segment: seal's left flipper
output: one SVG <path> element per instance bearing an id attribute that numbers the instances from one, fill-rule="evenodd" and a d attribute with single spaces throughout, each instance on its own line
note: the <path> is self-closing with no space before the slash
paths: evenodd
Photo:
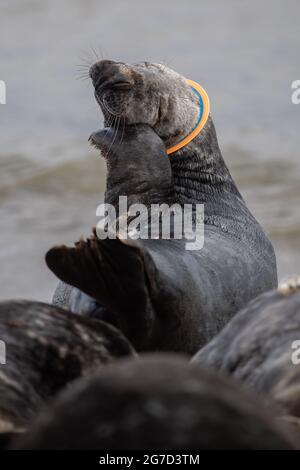
<path id="1" fill-rule="evenodd" d="M 137 348 L 141 347 L 145 348 L 147 343 L 154 333 L 153 329 L 157 329 L 157 321 L 151 300 L 156 284 L 156 269 L 153 261 L 149 254 L 145 252 L 140 242 L 130 240 L 110 239 L 100 240 L 95 235 L 85 240 L 79 240 L 74 247 L 58 246 L 49 250 L 46 255 L 46 262 L 49 268 L 63 281 L 79 289 L 86 294 L 94 298 L 98 302 L 112 312 L 112 322 L 117 324 L 129 338 L 133 341 Z"/>

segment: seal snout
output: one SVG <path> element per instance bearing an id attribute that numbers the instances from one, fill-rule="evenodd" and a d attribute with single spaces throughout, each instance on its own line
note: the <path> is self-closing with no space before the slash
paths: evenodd
<path id="1" fill-rule="evenodd" d="M 90 69 L 89 74 L 95 89 L 96 95 L 101 95 L 104 91 L 108 90 L 128 90 L 133 86 L 133 82 L 128 69 L 124 63 L 116 62 L 108 60 L 103 60 L 95 63 Z"/>

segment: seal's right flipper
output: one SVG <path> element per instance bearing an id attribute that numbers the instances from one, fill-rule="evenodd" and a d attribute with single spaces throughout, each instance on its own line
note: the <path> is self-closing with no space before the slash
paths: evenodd
<path id="1" fill-rule="evenodd" d="M 157 321 L 151 300 L 151 289 L 155 287 L 155 265 L 149 254 L 145 252 L 141 243 L 133 241 L 123 241 L 119 239 L 109 239 L 101 240 L 94 236 L 88 239 L 77 242 L 74 247 L 58 246 L 49 250 L 46 255 L 46 262 L 49 268 L 63 281 L 79 289 L 86 294 L 94 298 L 108 309 L 113 312 L 117 319 L 117 324 L 138 348 L 147 344 L 157 328 Z"/>

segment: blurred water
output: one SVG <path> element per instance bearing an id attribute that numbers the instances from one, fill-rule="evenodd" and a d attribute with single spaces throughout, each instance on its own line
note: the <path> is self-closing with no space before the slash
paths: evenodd
<path id="1" fill-rule="evenodd" d="M 104 188 L 105 168 L 87 142 L 90 133 L 101 126 L 101 117 L 88 81 L 78 80 L 80 74 L 77 65 L 103 57 L 126 61 L 147 60 L 166 63 L 186 76 L 200 82 L 207 90 L 211 99 L 213 115 L 224 156 L 249 206 L 270 236 L 276 248 L 280 278 L 300 271 L 300 190 L 299 133 L 300 107 L 291 104 L 291 81 L 300 78 L 299 57 L 299 22 L 300 4 L 297 0 L 279 1 L 274 0 L 245 2 L 234 0 L 221 1 L 135 0 L 102 1 L 98 0 L 0 0 L 0 78 L 7 83 L 7 105 L 0 105 L 0 209 L 1 231 L 0 260 L 0 298 L 20 297 L 49 300 L 56 281 L 44 264 L 44 252 L 52 244 L 73 242 L 81 235 L 89 233 L 89 227 L 96 222 L 95 209 Z"/>

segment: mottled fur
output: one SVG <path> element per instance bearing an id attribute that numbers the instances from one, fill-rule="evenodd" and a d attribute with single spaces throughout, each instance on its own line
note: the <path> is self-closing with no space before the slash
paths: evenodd
<path id="1" fill-rule="evenodd" d="M 212 367 L 226 373 L 243 382 L 263 395 L 272 399 L 280 405 L 285 413 L 297 417 L 300 431 L 300 366 L 292 363 L 292 355 L 294 351 L 292 347 L 293 342 L 300 339 L 300 284 L 299 279 L 284 283 L 276 290 L 264 294 L 252 301 L 232 319 L 224 329 L 194 357 L 193 361 L 200 365 Z"/>
<path id="2" fill-rule="evenodd" d="M 90 379 L 78 381 L 72 389 L 63 393 L 51 408 L 44 412 L 33 426 L 28 435 L 14 444 L 14 449 L 82 449 L 111 450 L 154 449 L 158 450 L 189 449 L 197 450 L 228 449 L 291 449 L 296 447 L 292 434 L 284 424 L 276 423 L 275 417 L 277 410 L 266 405 L 254 395 L 243 389 L 233 382 L 211 371 L 189 365 L 181 357 L 163 356 L 149 356 L 137 361 L 121 361 Z"/>
<path id="3" fill-rule="evenodd" d="M 27 301 L 6 301 L 0 303 L 0 338 L 6 343 L 6 364 L 0 366 L 0 447 L 9 433 L 20 432 L 24 430 L 40 408 L 56 394 L 75 379 L 95 372 L 116 358 L 128 355 L 135 355 L 133 349 L 121 333 L 111 326 L 105 323 L 81 317 L 77 317 L 59 308 L 39 302 Z"/>

